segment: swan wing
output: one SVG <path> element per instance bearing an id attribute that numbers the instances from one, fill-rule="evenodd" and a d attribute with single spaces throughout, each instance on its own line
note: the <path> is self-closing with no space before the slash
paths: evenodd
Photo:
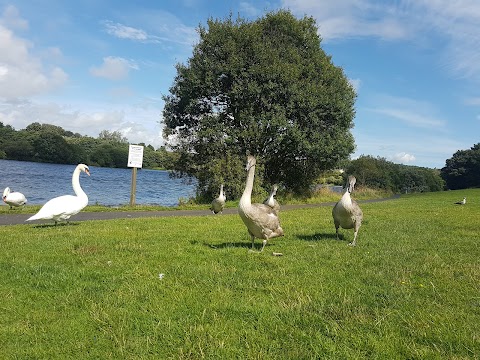
<path id="1" fill-rule="evenodd" d="M 260 238 L 270 238 L 274 237 L 283 236 L 283 229 L 281 228 L 279 219 L 277 215 L 274 210 L 267 205 L 263 204 L 256 203 L 251 205 L 251 207 L 243 214 L 248 221 L 244 221 L 250 231 L 255 237 Z"/>
<path id="2" fill-rule="evenodd" d="M 225 205 L 225 201 L 220 198 L 217 198 L 213 200 L 211 205 L 211 209 L 215 214 L 219 212 L 223 211 Z"/>
<path id="3" fill-rule="evenodd" d="M 38 213 L 26 220 L 28 221 L 33 220 L 46 219 L 65 220 L 81 211 L 88 203 L 88 198 L 84 198 L 71 195 L 65 195 L 63 196 L 57 197 L 50 200 L 40 209 Z"/>
<path id="4" fill-rule="evenodd" d="M 342 201 L 337 202 L 332 210 L 332 215 L 334 219 L 334 223 L 339 225 L 345 229 L 349 229 L 354 227 L 356 223 L 360 223 L 363 219 L 363 213 L 356 201 L 352 199 L 348 206 Z"/>
<path id="5" fill-rule="evenodd" d="M 27 203 L 27 199 L 26 198 L 22 193 L 18 192 L 10 192 L 6 197 L 4 201 L 8 204 L 10 205 L 17 206 L 21 206 Z"/>
<path id="6" fill-rule="evenodd" d="M 363 213 L 359 205 L 358 204 L 355 200 L 352 200 L 352 212 L 356 219 L 358 220 L 362 220 L 363 216 Z"/>

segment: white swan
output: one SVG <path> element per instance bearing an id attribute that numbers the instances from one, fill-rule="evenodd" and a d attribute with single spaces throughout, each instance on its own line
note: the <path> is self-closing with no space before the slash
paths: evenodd
<path id="1" fill-rule="evenodd" d="M 252 204 L 251 201 L 251 195 L 254 181 L 256 160 L 254 156 L 250 155 L 247 158 L 247 164 L 246 169 L 248 172 L 245 188 L 239 203 L 238 211 L 240 216 L 247 228 L 252 240 L 252 249 L 254 246 L 255 237 L 263 240 L 263 245 L 260 251 L 263 251 L 268 239 L 279 237 L 284 235 L 283 229 L 281 228 L 279 219 L 274 210 L 267 205 L 258 203 Z"/>
<path id="2" fill-rule="evenodd" d="M 269 196 L 268 198 L 264 200 L 263 204 L 267 205 L 274 210 L 277 216 L 280 210 L 280 205 L 276 199 L 273 197 L 275 196 L 278 189 L 278 187 L 277 185 L 273 185 Z"/>
<path id="3" fill-rule="evenodd" d="M 88 203 L 88 197 L 82 189 L 80 185 L 79 176 L 82 171 L 90 176 L 90 174 L 88 166 L 84 164 L 79 164 L 75 169 L 72 176 L 72 186 L 76 196 L 70 195 L 59 196 L 50 200 L 40 209 L 38 213 L 27 219 L 26 221 L 37 220 L 54 220 L 56 225 L 58 221 L 68 221 L 71 216 L 76 214 L 82 210 Z"/>
<path id="4" fill-rule="evenodd" d="M 22 193 L 18 192 L 12 192 L 9 187 L 6 187 L 3 193 L 3 201 L 10 206 L 10 208 L 23 206 L 27 203 L 27 199 L 26 198 Z"/>
<path id="5" fill-rule="evenodd" d="M 349 245 L 355 247 L 357 235 L 363 219 L 363 215 L 362 211 L 356 202 L 352 199 L 350 195 L 353 190 L 357 179 L 353 176 L 349 176 L 345 193 L 340 200 L 336 204 L 332 210 L 332 214 L 336 230 L 337 240 L 340 226 L 344 229 L 354 229 L 354 239 Z"/>
<path id="6" fill-rule="evenodd" d="M 222 213 L 225 205 L 226 197 L 223 190 L 224 189 L 224 185 L 222 184 L 221 183 L 219 196 L 212 201 L 210 209 L 214 214 L 221 213 Z"/>

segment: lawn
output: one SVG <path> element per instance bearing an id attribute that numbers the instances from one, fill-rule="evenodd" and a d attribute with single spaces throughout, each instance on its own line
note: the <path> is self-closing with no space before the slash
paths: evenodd
<path id="1" fill-rule="evenodd" d="M 238 215 L 221 215 L 76 222 L 62 226 L 17 225 L 0 227 L 0 299 L 0 358 L 14 359 L 374 359 L 476 359 L 480 350 L 480 189 L 403 196 L 399 199 L 361 205 L 365 217 L 355 249 L 346 245 L 354 238 L 351 230 L 342 230 L 343 239 L 336 240 L 330 207 L 307 208 L 280 212 L 285 237 L 271 240 L 263 253 L 250 253 L 250 239 Z M 466 206 L 453 205 L 464 196 L 468 197 Z M 273 256 L 273 251 L 284 256 Z"/>

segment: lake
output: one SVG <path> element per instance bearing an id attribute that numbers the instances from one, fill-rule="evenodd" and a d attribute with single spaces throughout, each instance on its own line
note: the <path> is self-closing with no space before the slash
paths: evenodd
<path id="1" fill-rule="evenodd" d="M 8 160 L 0 160 L 0 192 L 8 186 L 13 191 L 19 191 L 25 195 L 30 205 L 42 205 L 52 198 L 63 195 L 74 194 L 71 182 L 72 174 L 77 165 L 50 164 Z M 105 168 L 89 166 L 91 176 L 80 173 L 80 185 L 89 198 L 89 205 L 103 205 L 112 206 L 129 204 L 130 198 L 132 175 L 132 169 Z M 170 178 L 168 171 L 141 169 L 137 170 L 136 194 L 136 205 L 151 205 L 176 206 L 180 198 L 187 199 L 195 195 L 196 180 L 192 178 L 189 184 L 184 180 Z"/>

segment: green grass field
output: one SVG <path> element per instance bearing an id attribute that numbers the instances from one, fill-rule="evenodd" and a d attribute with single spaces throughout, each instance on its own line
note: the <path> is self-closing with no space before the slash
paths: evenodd
<path id="1" fill-rule="evenodd" d="M 61 227 L 25 225 L 0 227 L 0 358 L 11 359 L 415 359 L 476 359 L 480 353 L 480 189 L 403 196 L 396 200 L 362 205 L 365 220 L 360 230 L 357 248 L 346 246 L 353 237 L 352 230 L 342 230 L 343 240 L 336 240 L 330 206 L 285 211 L 280 214 L 285 237 L 271 240 L 263 253 L 249 253 L 250 241 L 239 215 L 228 215 L 76 222 Z M 452 204 L 467 195 L 467 205 L 461 206 Z M 271 256 L 277 251 L 284 256 Z"/>

